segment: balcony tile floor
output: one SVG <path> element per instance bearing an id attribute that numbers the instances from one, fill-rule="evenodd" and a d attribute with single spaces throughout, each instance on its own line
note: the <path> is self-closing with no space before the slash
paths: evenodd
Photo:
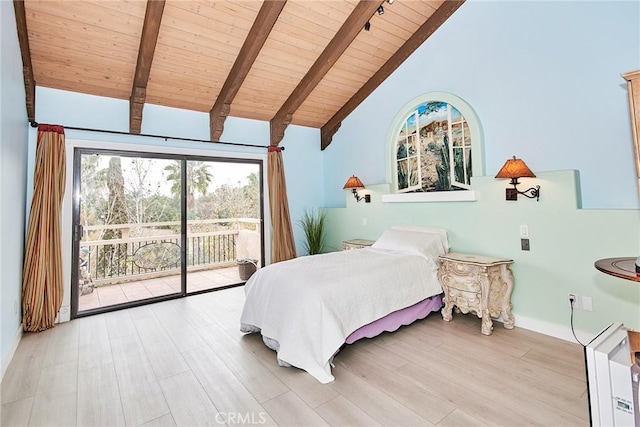
<path id="1" fill-rule="evenodd" d="M 180 275 L 163 277 L 98 287 L 91 293 L 79 297 L 79 312 L 102 307 L 176 293 L 180 291 Z M 189 272 L 187 276 L 187 292 L 194 292 L 226 286 L 242 282 L 239 276 L 238 267 L 233 267 Z"/>

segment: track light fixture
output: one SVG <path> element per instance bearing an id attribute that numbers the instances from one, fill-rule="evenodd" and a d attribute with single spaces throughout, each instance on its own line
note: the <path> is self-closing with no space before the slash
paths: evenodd
<path id="1" fill-rule="evenodd" d="M 384 8 L 382 4 L 378 6 L 377 10 L 377 14 L 380 15 L 384 14 Z M 371 25 L 370 21 L 367 21 L 364 25 L 364 30 L 366 31 L 370 31 Z M 385 1 L 389 4 L 391 4 L 395 1 L 393 0 L 387 0 Z"/>

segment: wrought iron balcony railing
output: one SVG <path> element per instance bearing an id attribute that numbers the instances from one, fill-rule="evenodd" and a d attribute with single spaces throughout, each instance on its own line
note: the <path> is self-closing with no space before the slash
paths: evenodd
<path id="1" fill-rule="evenodd" d="M 85 233 L 80 243 L 80 266 L 91 278 L 95 285 L 179 274 L 182 252 L 186 255 L 187 271 L 209 269 L 234 265 L 237 259 L 236 247 L 239 230 L 251 230 L 259 234 L 261 220 L 249 218 L 235 218 L 231 219 L 187 221 L 187 244 L 183 251 L 180 232 L 180 221 L 150 223 L 88 226 L 83 229 Z"/>

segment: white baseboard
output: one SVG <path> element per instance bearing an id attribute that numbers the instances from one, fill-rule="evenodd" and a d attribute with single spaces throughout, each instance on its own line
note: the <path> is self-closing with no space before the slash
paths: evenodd
<path id="1" fill-rule="evenodd" d="M 1 355 L 2 359 L 1 364 L 1 369 L 0 382 L 1 382 L 8 367 L 17 349 L 23 334 L 23 328 L 21 323 L 17 330 L 12 343 L 7 353 L 8 354 Z"/>
<path id="2" fill-rule="evenodd" d="M 575 343 L 576 341 L 569 327 L 552 323 L 537 319 L 529 318 L 525 316 L 518 315 L 514 315 L 515 322 L 515 326 L 557 338 Z M 595 334 L 577 330 L 575 332 L 578 339 L 584 344 L 590 342 L 593 338 Z"/>

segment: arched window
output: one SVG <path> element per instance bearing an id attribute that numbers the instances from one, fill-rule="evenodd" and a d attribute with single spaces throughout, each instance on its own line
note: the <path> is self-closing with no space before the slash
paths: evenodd
<path id="1" fill-rule="evenodd" d="M 407 104 L 396 116 L 390 130 L 388 140 L 390 155 L 389 179 L 394 193 L 412 193 L 435 192 L 471 189 L 471 177 L 484 175 L 483 144 L 480 123 L 475 113 L 467 103 L 454 95 L 442 92 L 432 92 L 416 98 Z"/>

